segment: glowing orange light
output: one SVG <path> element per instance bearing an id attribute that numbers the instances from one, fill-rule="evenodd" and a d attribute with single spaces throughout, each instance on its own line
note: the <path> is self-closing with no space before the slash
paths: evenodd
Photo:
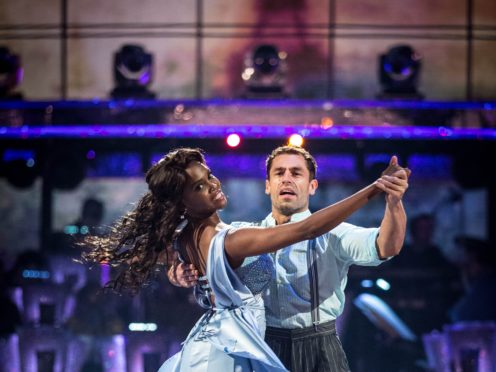
<path id="1" fill-rule="evenodd" d="M 301 147 L 302 146 L 304 141 L 303 137 L 299 134 L 295 134 L 291 135 L 288 141 L 288 143 L 289 145 Z"/>
<path id="2" fill-rule="evenodd" d="M 323 117 L 321 120 L 321 126 L 323 129 L 327 129 L 332 127 L 334 124 L 333 119 L 330 117 Z"/>

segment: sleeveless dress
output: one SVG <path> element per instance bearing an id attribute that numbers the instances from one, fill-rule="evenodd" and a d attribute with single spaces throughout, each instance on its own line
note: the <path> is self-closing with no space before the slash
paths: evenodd
<path id="1" fill-rule="evenodd" d="M 265 327 L 265 317 L 262 293 L 267 286 L 273 275 L 273 267 L 271 259 L 266 255 L 246 259 L 243 266 L 234 271 L 228 264 L 224 249 L 224 240 L 227 233 L 233 228 L 230 226 L 217 233 L 211 241 L 207 261 L 207 278 L 210 286 L 215 296 L 215 308 L 210 309 L 199 319 L 187 337 L 183 344 L 182 350 L 167 360 L 160 368 L 158 372 L 184 372 L 188 371 L 208 372 L 231 371 L 235 372 L 264 371 L 287 371 L 280 361 L 263 339 Z"/>

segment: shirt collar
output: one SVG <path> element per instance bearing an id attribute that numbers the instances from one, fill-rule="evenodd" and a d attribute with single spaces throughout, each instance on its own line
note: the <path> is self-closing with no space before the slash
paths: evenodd
<path id="1" fill-rule="evenodd" d="M 307 209 L 305 211 L 293 214 L 290 219 L 290 222 L 297 222 L 302 220 L 306 218 L 311 215 L 311 212 Z M 266 217 L 266 221 L 269 226 L 275 226 L 276 222 L 272 215 L 272 213 L 271 213 Z"/>

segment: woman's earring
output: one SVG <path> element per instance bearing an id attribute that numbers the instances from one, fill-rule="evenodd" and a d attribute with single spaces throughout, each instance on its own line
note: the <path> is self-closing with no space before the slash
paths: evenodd
<path id="1" fill-rule="evenodd" d="M 186 217 L 187 210 L 185 209 L 180 216 L 180 221 L 175 230 L 173 236 L 175 238 L 179 235 L 186 226 L 188 223 L 188 221 Z"/>
<path id="2" fill-rule="evenodd" d="M 175 230 L 172 236 L 173 245 L 173 249 L 177 252 L 181 251 L 180 250 L 178 238 L 188 223 L 188 221 L 186 218 L 186 210 L 184 210 L 180 217 L 180 221 Z M 178 259 L 183 263 L 185 262 L 182 258 L 180 254 L 178 254 Z"/>

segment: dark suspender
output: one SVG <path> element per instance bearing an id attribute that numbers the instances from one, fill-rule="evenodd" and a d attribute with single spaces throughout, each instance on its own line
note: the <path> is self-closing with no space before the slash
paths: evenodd
<path id="1" fill-rule="evenodd" d="M 318 325 L 320 323 L 319 300 L 318 272 L 317 265 L 318 260 L 316 248 L 316 238 L 309 241 L 307 252 L 307 263 L 310 286 L 311 306 L 311 314 L 312 322 L 314 326 Z"/>

